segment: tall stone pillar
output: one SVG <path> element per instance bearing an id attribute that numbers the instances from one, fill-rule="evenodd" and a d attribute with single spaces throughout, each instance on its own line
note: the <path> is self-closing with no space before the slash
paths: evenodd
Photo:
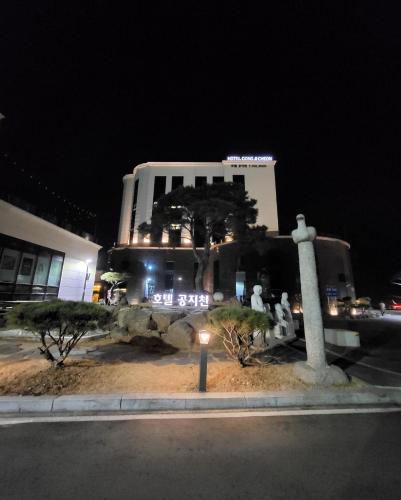
<path id="1" fill-rule="evenodd" d="M 118 238 L 118 243 L 124 245 L 130 243 L 129 239 L 131 226 L 132 212 L 133 205 L 134 183 L 134 174 L 128 174 L 123 177 L 123 184 L 124 182 L 120 219 Z"/>
<path id="2" fill-rule="evenodd" d="M 298 228 L 292 232 L 292 239 L 298 246 L 301 286 L 302 302 L 307 358 L 306 362 L 296 363 L 294 369 L 297 376 L 308 383 L 316 383 L 326 385 L 347 383 L 348 379 L 344 372 L 337 366 L 327 366 L 324 344 L 324 332 L 318 285 L 315 256 L 313 242 L 316 237 L 316 231 L 314 227 L 307 227 L 305 221 L 304 215 L 300 214 L 297 217 Z"/>

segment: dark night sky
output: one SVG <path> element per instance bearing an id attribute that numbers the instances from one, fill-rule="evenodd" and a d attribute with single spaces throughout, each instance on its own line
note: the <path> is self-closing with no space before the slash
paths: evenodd
<path id="1" fill-rule="evenodd" d="M 7 118 L 1 126 L 2 151 L 8 151 L 19 164 L 80 205 L 97 213 L 100 242 L 111 246 L 117 233 L 123 176 L 137 163 L 148 161 L 219 161 L 229 154 L 273 154 L 278 161 L 276 168 L 280 226 L 283 235 L 295 226 L 295 214 L 305 212 L 309 224 L 315 225 L 320 233 L 335 234 L 350 241 L 358 294 L 379 294 L 391 274 L 401 268 L 400 126 L 401 122 L 400 2 L 338 1 L 324 2 L 183 2 L 165 1 L 161 3 L 134 1 L 125 9 L 121 3 L 102 0 L 90 2 L 13 1 L 2 2 L 0 17 L 0 110 Z M 17 173 L 7 168 L 5 175 L 17 179 Z"/>

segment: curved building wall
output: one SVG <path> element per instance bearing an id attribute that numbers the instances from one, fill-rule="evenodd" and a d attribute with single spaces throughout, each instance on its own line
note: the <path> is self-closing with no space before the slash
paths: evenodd
<path id="1" fill-rule="evenodd" d="M 241 281 L 244 286 L 244 296 L 249 298 L 254 284 L 261 284 L 266 298 L 273 292 L 277 294 L 287 290 L 293 302 L 295 297 L 301 292 L 299 272 L 298 251 L 290 236 L 271 237 L 269 240 L 241 256 L 237 243 L 229 243 L 216 246 L 213 251 L 213 263 L 210 267 L 208 278 L 208 287 L 216 291 L 222 291 L 226 297 L 238 296 L 238 290 L 241 290 Z M 355 297 L 355 291 L 348 243 L 334 238 L 318 237 L 315 241 L 315 248 L 320 294 L 323 308 L 328 309 L 330 299 L 335 293 L 338 298 L 348 296 Z"/>
<path id="2" fill-rule="evenodd" d="M 210 293 L 221 290 L 227 298 L 240 295 L 249 298 L 254 284 L 262 284 L 266 301 L 272 293 L 278 296 L 283 290 L 289 293 L 290 300 L 294 303 L 297 295 L 301 293 L 297 247 L 289 236 L 285 237 L 273 237 L 241 256 L 237 242 L 214 246 L 212 250 L 211 261 L 205 275 L 204 288 Z M 180 248 L 138 247 L 133 246 L 114 248 L 111 253 L 111 264 L 114 269 L 129 271 L 132 267 L 136 269 L 128 285 L 127 299 L 130 303 L 139 302 L 144 296 L 150 298 L 153 293 L 173 292 L 178 293 L 193 293 L 195 285 L 194 280 L 197 265 L 192 250 L 188 248 Z M 315 241 L 316 258 L 321 299 L 323 308 L 329 310 L 329 297 L 335 292 L 338 298 L 346 296 L 355 297 L 355 293 L 348 244 L 338 239 L 321 237 Z"/>

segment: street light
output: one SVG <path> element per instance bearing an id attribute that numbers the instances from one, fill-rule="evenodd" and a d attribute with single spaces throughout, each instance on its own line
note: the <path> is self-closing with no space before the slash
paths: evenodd
<path id="1" fill-rule="evenodd" d="M 88 271 L 88 266 L 91 261 L 91 259 L 86 259 L 85 261 L 86 267 L 86 271 L 84 285 L 82 296 L 82 299 L 80 300 L 84 301 L 85 294 L 86 290 L 86 286 L 87 282 L 89 279 L 90 275 Z"/>
<path id="2" fill-rule="evenodd" d="M 199 330 L 200 352 L 200 360 L 199 383 L 199 392 L 206 392 L 207 367 L 207 348 L 210 338 L 210 332 L 203 330 Z"/>

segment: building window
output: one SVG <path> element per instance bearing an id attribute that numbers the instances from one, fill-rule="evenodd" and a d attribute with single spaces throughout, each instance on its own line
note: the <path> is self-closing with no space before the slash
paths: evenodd
<path id="1" fill-rule="evenodd" d="M 64 260 L 64 254 L 15 238 L 4 235 L 0 235 L 0 300 L 46 300 L 52 298 L 57 298 Z"/>
<path id="2" fill-rule="evenodd" d="M 154 203 L 156 203 L 160 198 L 162 196 L 165 194 L 166 186 L 166 176 L 155 176 L 154 181 L 153 204 Z"/>
<path id="3" fill-rule="evenodd" d="M 173 271 L 174 273 L 175 267 L 175 262 L 173 261 L 166 261 L 165 263 L 165 267 L 166 271 Z"/>
<path id="4" fill-rule="evenodd" d="M 219 260 L 215 260 L 213 263 L 213 290 L 216 291 L 220 288 L 220 264 Z"/>
<path id="5" fill-rule="evenodd" d="M 134 187 L 133 204 L 131 221 L 130 234 L 130 242 L 131 244 L 133 238 L 135 225 L 136 214 L 136 210 L 138 194 L 139 183 L 139 179 L 136 179 L 135 182 Z"/>
<path id="6" fill-rule="evenodd" d="M 243 175 L 233 175 L 233 183 L 240 184 L 244 186 L 245 186 L 245 176 Z"/>
<path id="7" fill-rule="evenodd" d="M 36 255 L 29 253 L 23 253 L 22 258 L 20 263 L 19 272 L 17 278 L 17 284 L 31 284 L 34 271 L 34 267 L 36 259 Z"/>
<path id="8" fill-rule="evenodd" d="M 48 277 L 50 265 L 50 261 L 51 257 L 50 253 L 45 251 L 41 251 L 38 257 L 34 278 L 33 283 L 35 285 L 46 285 Z"/>
<path id="9" fill-rule="evenodd" d="M 165 264 L 165 290 L 172 290 L 174 287 L 174 280 L 175 262 L 173 261 L 166 261 Z"/>
<path id="10" fill-rule="evenodd" d="M 179 224 L 172 224 L 170 225 L 169 234 L 169 242 L 170 246 L 175 247 L 176 247 L 180 246 L 181 242 L 181 225 Z"/>
<path id="11" fill-rule="evenodd" d="M 199 187 L 207 184 L 207 177 L 205 176 L 196 176 L 195 179 L 195 187 Z"/>
<path id="12" fill-rule="evenodd" d="M 199 265 L 199 263 L 198 262 L 194 262 L 193 267 L 193 286 L 194 290 L 196 287 L 196 283 L 195 281 Z"/>
<path id="13" fill-rule="evenodd" d="M 134 210 L 136 207 L 138 195 L 139 181 L 139 179 L 137 179 L 135 181 L 134 188 L 133 205 Z"/>
<path id="14" fill-rule="evenodd" d="M 61 275 L 63 264 L 63 257 L 60 255 L 53 255 L 52 257 L 49 274 L 48 279 L 48 286 L 53 287 L 58 287 L 60 282 Z"/>
<path id="15" fill-rule="evenodd" d="M 163 232 L 163 228 L 161 227 L 154 227 L 150 236 L 150 242 L 153 244 L 158 245 L 162 243 Z"/>
<path id="16" fill-rule="evenodd" d="M 182 176 L 172 176 L 172 188 L 170 189 L 174 190 L 184 185 L 184 177 Z"/>
<path id="17" fill-rule="evenodd" d="M 218 183 L 223 183 L 224 181 L 224 176 L 213 176 L 213 184 Z"/>
<path id="18" fill-rule="evenodd" d="M 4 248 L 2 255 L 0 266 L 0 281 L 8 283 L 15 281 L 17 271 L 20 258 L 20 251 L 8 248 Z"/>

